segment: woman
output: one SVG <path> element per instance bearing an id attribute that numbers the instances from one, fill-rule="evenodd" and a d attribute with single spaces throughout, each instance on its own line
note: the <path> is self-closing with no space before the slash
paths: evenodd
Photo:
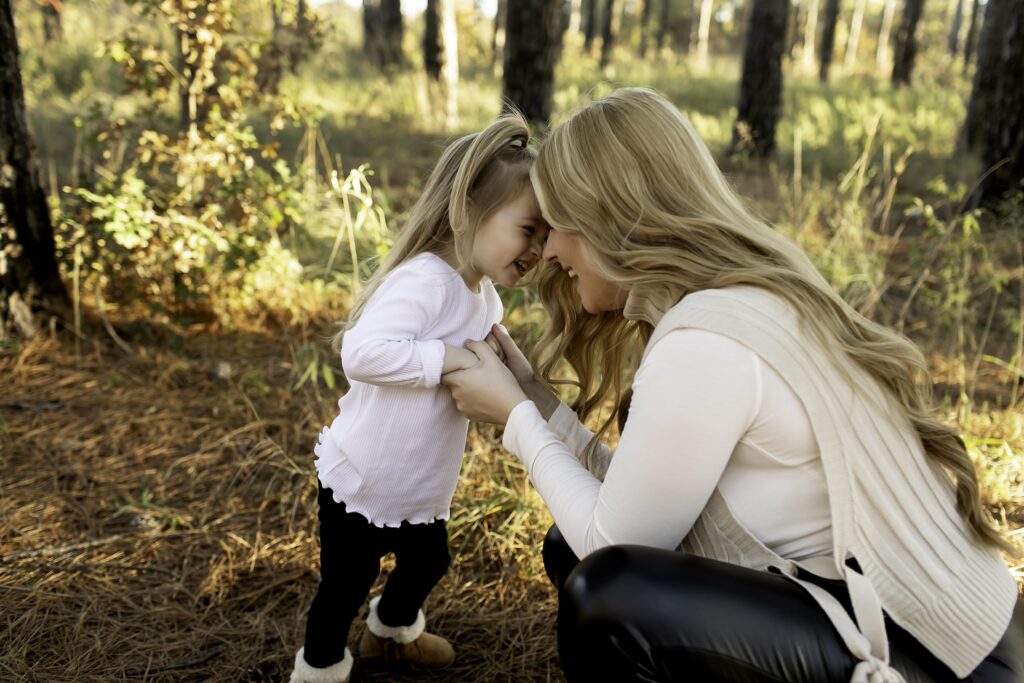
<path id="1" fill-rule="evenodd" d="M 1006 545 L 981 508 L 975 473 L 959 436 L 928 414 L 924 359 L 910 342 L 859 315 L 836 295 L 797 246 L 755 218 L 734 195 L 694 130 L 670 103 L 649 89 L 622 89 L 578 112 L 544 141 L 531 178 L 550 230 L 540 293 L 551 320 L 539 345 L 540 374 L 548 378 L 557 360 L 566 358 L 578 375 L 577 413 L 584 417 L 611 397 L 625 419 L 615 456 L 598 440 L 616 414 L 593 436 L 535 373 L 509 338 L 496 329 L 508 367 L 483 343 L 469 343 L 482 363 L 444 378 L 468 418 L 505 424 L 504 446 L 522 460 L 557 524 L 545 541 L 545 568 L 560 590 L 559 650 L 568 680 L 923 681 L 939 680 L 1016 681 L 1024 677 L 1015 585 L 996 549 Z M 620 391 L 633 338 L 645 344 L 629 393 Z"/>

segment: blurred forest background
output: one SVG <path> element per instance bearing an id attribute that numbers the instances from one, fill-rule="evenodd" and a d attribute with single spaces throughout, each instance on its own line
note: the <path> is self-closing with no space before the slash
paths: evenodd
<path id="1" fill-rule="evenodd" d="M 764 217 L 803 246 L 840 293 L 865 314 L 901 330 L 924 348 L 934 373 L 936 410 L 961 431 L 977 464 L 989 511 L 1013 538 L 1024 523 L 1024 198 L 1024 2 L 1012 0 L 364 0 L 0 0 L 0 615 L 0 679 L 23 681 L 286 681 L 318 578 L 312 443 L 347 384 L 326 341 L 412 204 L 446 141 L 487 124 L 510 100 L 542 130 L 618 86 L 649 85 L 664 93 L 692 121 L 738 189 Z M 461 653 L 453 670 L 421 676 L 357 662 L 355 681 L 561 681 L 554 641 L 554 596 L 545 579 L 538 549 L 550 520 L 519 464 L 501 450 L 497 430 L 477 425 L 471 432 L 450 526 L 453 567 L 426 605 L 429 620 Z M 545 321 L 529 290 L 503 291 L 510 331 L 528 347 Z M 1019 578 L 1024 566 L 1006 558 Z"/>

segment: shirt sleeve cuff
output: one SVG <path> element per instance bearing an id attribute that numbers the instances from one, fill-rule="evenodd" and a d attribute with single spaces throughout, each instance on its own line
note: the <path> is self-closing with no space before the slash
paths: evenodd
<path id="1" fill-rule="evenodd" d="M 579 419 L 575 412 L 564 402 L 559 402 L 558 406 L 548 421 L 550 428 L 576 456 L 590 441 L 594 435 Z"/>
<path id="2" fill-rule="evenodd" d="M 439 385 L 444 363 L 445 351 L 446 351 L 444 342 L 440 340 L 430 340 L 426 341 L 417 342 L 420 355 L 423 372 L 423 385 L 427 388 L 432 388 Z"/>
<path id="3" fill-rule="evenodd" d="M 557 436 L 553 433 L 535 405 L 532 401 L 526 400 L 519 403 L 511 412 L 508 419 L 502 440 L 504 448 L 518 457 L 524 464 L 529 472 L 534 458 L 545 446 L 553 442 L 560 442 Z"/>

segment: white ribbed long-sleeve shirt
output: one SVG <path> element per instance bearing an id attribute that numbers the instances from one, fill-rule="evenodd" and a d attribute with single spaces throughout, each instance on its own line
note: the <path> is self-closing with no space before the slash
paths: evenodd
<path id="1" fill-rule="evenodd" d="M 355 325 L 343 337 L 341 357 L 343 369 L 350 383 L 350 389 L 339 401 L 339 416 L 323 430 L 314 449 L 319 480 L 349 511 L 360 513 L 376 526 L 399 526 L 401 522 L 422 523 L 448 518 L 466 441 L 468 420 L 459 413 L 448 389 L 439 384 L 447 344 L 460 347 L 468 340 L 481 340 L 502 317 L 502 303 L 493 285 L 485 277 L 477 293 L 469 289 L 462 277 L 437 255 L 425 253 L 408 260 L 389 274 L 368 301 Z"/>
<path id="2" fill-rule="evenodd" d="M 673 549 L 680 545 L 717 487 L 739 520 L 763 542 L 784 557 L 799 559 L 827 554 L 832 545 L 832 523 L 821 460 L 806 411 L 785 381 L 752 350 L 723 335 L 697 329 L 681 329 L 668 333 L 649 351 L 635 375 L 629 417 L 613 458 L 603 445 L 598 460 L 608 465 L 603 483 L 576 458 L 594 436 L 565 404 L 561 404 L 546 424 L 532 402 L 522 402 L 511 412 L 504 436 L 504 446 L 521 458 L 567 542 L 580 557 L 607 545 L 631 543 Z"/>

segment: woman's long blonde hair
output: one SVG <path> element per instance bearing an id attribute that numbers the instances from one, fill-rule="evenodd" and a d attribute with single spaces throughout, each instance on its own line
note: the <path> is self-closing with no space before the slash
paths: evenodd
<path id="1" fill-rule="evenodd" d="M 535 366 L 550 383 L 558 360 L 565 358 L 576 371 L 580 391 L 573 407 L 584 418 L 611 397 L 619 407 L 602 425 L 599 435 L 628 408 L 629 395 L 621 390 L 630 349 L 647 341 L 660 314 L 691 292 L 740 285 L 757 286 L 784 298 L 836 356 L 850 358 L 892 393 L 915 428 L 928 455 L 950 473 L 955 483 L 958 511 L 981 540 L 1000 548 L 1011 549 L 983 510 L 974 467 L 957 432 L 932 417 L 927 366 L 922 354 L 909 340 L 859 314 L 836 294 L 801 249 L 752 214 L 730 187 L 695 130 L 673 105 L 651 89 L 625 88 L 587 106 L 551 132 L 543 142 L 532 174 L 552 229 L 580 235 L 581 246 L 604 279 L 631 287 L 626 312 L 585 315 L 570 280 L 560 268 L 548 266 L 540 276 L 539 294 L 551 320 L 534 352 Z"/>
<path id="2" fill-rule="evenodd" d="M 464 136 L 448 146 L 430 175 L 422 193 L 398 234 L 394 244 L 368 281 L 338 333 L 332 338 L 332 348 L 339 351 L 345 330 L 355 324 L 370 298 L 388 274 L 401 264 L 422 253 L 432 252 L 449 262 L 457 264 L 456 270 L 463 272 L 470 268 L 473 242 L 478 228 L 495 210 L 518 197 L 530 184 L 529 173 L 537 153 L 530 145 L 530 131 L 525 118 L 514 110 L 500 117 L 481 132 Z"/>

